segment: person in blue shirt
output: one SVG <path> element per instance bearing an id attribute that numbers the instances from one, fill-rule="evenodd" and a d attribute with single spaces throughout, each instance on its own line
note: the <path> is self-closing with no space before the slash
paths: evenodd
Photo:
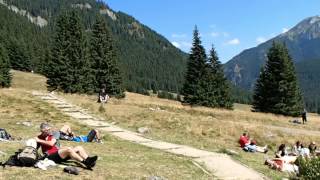
<path id="1" fill-rule="evenodd" d="M 94 129 L 91 130 L 88 134 L 89 135 L 74 135 L 76 134 L 72 131 L 70 126 L 69 125 L 65 125 L 59 130 L 60 134 L 60 138 L 61 140 L 65 140 L 79 142 L 95 142 L 102 143 L 100 134 L 98 130 Z"/>

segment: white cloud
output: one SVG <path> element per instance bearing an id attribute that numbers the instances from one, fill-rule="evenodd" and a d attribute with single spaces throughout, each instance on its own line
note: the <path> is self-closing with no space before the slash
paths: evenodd
<path id="1" fill-rule="evenodd" d="M 237 38 L 235 38 L 225 43 L 225 45 L 236 45 L 240 44 L 240 40 Z"/>
<path id="2" fill-rule="evenodd" d="M 210 36 L 214 37 L 218 37 L 220 34 L 217 32 L 212 32 L 211 31 Z"/>
<path id="3" fill-rule="evenodd" d="M 186 38 L 188 36 L 185 34 L 172 34 L 171 36 L 174 38 Z"/>
<path id="4" fill-rule="evenodd" d="M 175 47 L 180 48 L 182 46 L 177 42 L 171 42 Z"/>
<path id="5" fill-rule="evenodd" d="M 256 40 L 256 42 L 260 44 L 261 43 L 263 43 L 267 41 L 268 40 L 264 37 L 257 37 Z"/>
<path id="6" fill-rule="evenodd" d="M 174 41 L 172 42 L 171 42 L 174 46 L 181 49 L 186 50 L 192 47 L 192 43 L 184 41 L 178 42 Z"/>
<path id="7" fill-rule="evenodd" d="M 282 33 L 286 33 L 289 29 L 287 28 L 282 28 Z"/>

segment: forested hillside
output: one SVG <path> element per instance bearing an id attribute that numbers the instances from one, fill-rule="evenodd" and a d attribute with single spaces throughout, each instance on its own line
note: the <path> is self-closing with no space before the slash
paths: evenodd
<path id="1" fill-rule="evenodd" d="M 110 30 L 112 30 L 114 40 L 116 44 L 120 61 L 119 63 L 124 81 L 125 88 L 130 91 L 142 93 L 147 90 L 164 90 L 174 92 L 178 92 L 182 86 L 186 62 L 186 54 L 176 48 L 166 39 L 130 16 L 122 12 L 114 12 L 104 3 L 100 1 L 90 0 L 34 0 L 30 1 L 20 0 L 8 0 L 0 2 L 0 37 L 5 46 L 8 50 L 12 68 L 27 71 L 33 71 L 42 73 L 48 59 L 48 53 L 55 30 L 55 25 L 56 19 L 61 12 L 72 9 L 80 11 L 81 18 L 85 27 L 88 38 L 97 15 L 102 15 L 105 19 Z M 39 24 L 39 19 L 46 22 Z M 31 23 L 30 16 L 35 20 Z"/>

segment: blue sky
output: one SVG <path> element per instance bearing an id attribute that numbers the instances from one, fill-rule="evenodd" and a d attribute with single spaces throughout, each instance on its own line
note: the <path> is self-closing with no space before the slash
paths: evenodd
<path id="1" fill-rule="evenodd" d="M 258 44 L 279 34 L 291 28 L 299 22 L 304 19 L 311 16 L 320 15 L 320 0 L 224 0 L 132 0 L 105 0 L 112 10 L 124 12 L 136 18 L 137 20 L 146 25 L 165 37 L 176 46 L 186 52 L 190 51 L 192 40 L 192 32 L 196 24 L 201 34 L 201 40 L 208 51 L 213 43 L 218 53 L 220 60 L 224 63 L 245 49 L 257 46 Z"/>

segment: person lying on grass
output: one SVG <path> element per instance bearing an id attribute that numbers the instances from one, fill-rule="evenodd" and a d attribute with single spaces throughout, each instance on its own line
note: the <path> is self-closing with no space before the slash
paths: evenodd
<path id="1" fill-rule="evenodd" d="M 246 132 L 244 132 L 240 137 L 239 141 L 240 147 L 244 150 L 248 152 L 258 152 L 267 153 L 268 151 L 267 146 L 261 147 L 256 145 L 256 141 L 255 140 L 251 140 Z"/>
<path id="2" fill-rule="evenodd" d="M 64 125 L 60 130 L 59 132 L 60 134 L 59 138 L 62 140 L 66 140 L 78 142 L 95 142 L 102 143 L 101 137 L 99 131 L 95 129 L 92 129 L 86 136 L 84 135 L 80 135 L 76 136 L 74 132 L 72 131 L 70 126 L 68 125 Z"/>
<path id="3" fill-rule="evenodd" d="M 285 144 L 281 144 L 279 147 L 277 152 L 275 152 L 275 158 L 269 159 L 268 158 L 265 162 L 265 165 L 267 165 L 272 168 L 280 171 L 297 172 L 298 168 L 294 163 L 296 160 L 298 156 L 297 156 L 292 153 L 288 153 L 287 150 L 286 146 Z M 300 142 L 297 142 L 296 145 L 300 146 Z"/>
<path id="4" fill-rule="evenodd" d="M 93 168 L 95 165 L 98 157 L 96 156 L 89 157 L 84 148 L 80 146 L 72 147 L 60 147 L 59 138 L 59 134 L 52 131 L 51 130 L 51 126 L 47 123 L 41 123 L 40 128 L 41 134 L 35 138 L 38 145 L 37 148 L 41 147 L 42 151 L 46 158 L 47 158 L 59 164 L 60 163 L 68 161 L 70 159 L 74 160 L 83 164 L 89 169 Z"/>

